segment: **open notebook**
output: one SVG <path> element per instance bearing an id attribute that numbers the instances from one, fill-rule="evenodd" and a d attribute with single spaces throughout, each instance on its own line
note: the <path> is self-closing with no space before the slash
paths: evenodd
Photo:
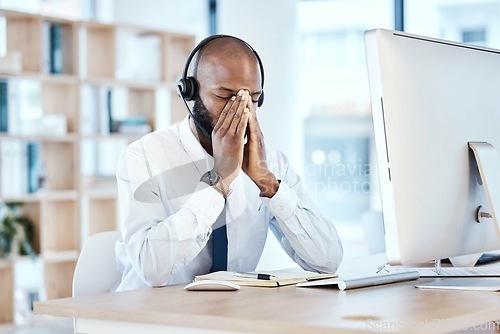
<path id="1" fill-rule="evenodd" d="M 338 277 L 336 274 L 321 274 L 310 272 L 297 272 L 289 271 L 291 272 L 278 271 L 274 272 L 272 271 L 260 272 L 261 275 L 269 275 L 274 277 L 267 279 L 261 279 L 249 277 L 241 277 L 244 276 L 251 276 L 259 274 L 257 273 L 240 273 L 228 271 L 220 271 L 194 277 L 195 281 L 204 280 L 218 280 L 234 282 L 242 286 L 267 287 L 276 287 L 296 284 L 300 282 L 305 282 Z"/>

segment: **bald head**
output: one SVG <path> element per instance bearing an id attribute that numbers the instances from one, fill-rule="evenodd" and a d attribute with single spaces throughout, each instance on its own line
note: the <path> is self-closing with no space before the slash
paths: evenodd
<path id="1" fill-rule="evenodd" d="M 231 65 L 231 63 L 240 63 L 237 65 L 245 66 L 254 63 L 258 68 L 260 74 L 260 66 L 256 56 L 249 46 L 242 41 L 228 36 L 229 37 L 222 37 L 212 40 L 200 50 L 193 60 L 193 75 L 199 80 L 203 80 L 203 76 L 206 75 L 207 66 L 218 66 Z"/>

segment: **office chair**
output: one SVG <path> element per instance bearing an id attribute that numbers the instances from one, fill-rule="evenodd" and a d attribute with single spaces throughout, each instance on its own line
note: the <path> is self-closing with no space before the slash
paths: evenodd
<path id="1" fill-rule="evenodd" d="M 73 280 L 73 297 L 92 295 L 109 292 L 118 284 L 121 279 L 121 275 L 116 268 L 115 243 L 121 236 L 120 231 L 108 231 L 95 234 L 87 239 L 80 254 L 75 270 Z"/>

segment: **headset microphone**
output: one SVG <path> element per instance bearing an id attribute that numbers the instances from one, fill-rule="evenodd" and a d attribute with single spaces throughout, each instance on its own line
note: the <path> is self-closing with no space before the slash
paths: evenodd
<path id="1" fill-rule="evenodd" d="M 263 65 L 259 56 L 255 50 L 246 42 L 234 36 L 218 34 L 220 35 L 216 35 L 210 36 L 201 41 L 192 51 L 188 57 L 185 64 L 181 79 L 177 83 L 177 93 L 182 99 L 190 116 L 193 120 L 195 124 L 205 137 L 211 141 L 211 133 L 205 129 L 189 107 L 186 101 L 191 101 L 195 99 L 198 93 L 198 81 L 192 76 L 187 76 L 187 74 L 190 64 L 196 53 L 212 40 L 225 37 L 233 38 L 245 44 L 254 54 L 258 62 L 261 74 L 261 85 L 262 91 L 258 101 L 258 107 L 262 106 L 264 99 L 264 93 L 263 89 L 264 85 L 264 72 Z"/>

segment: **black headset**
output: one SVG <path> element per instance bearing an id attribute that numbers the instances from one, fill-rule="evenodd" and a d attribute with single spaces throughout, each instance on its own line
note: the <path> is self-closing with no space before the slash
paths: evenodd
<path id="1" fill-rule="evenodd" d="M 206 45 L 211 41 L 215 39 L 227 37 L 235 39 L 245 44 L 254 54 L 258 62 L 261 74 L 261 87 L 262 91 L 258 101 L 258 107 L 262 106 L 264 99 L 264 93 L 263 89 L 264 85 L 264 70 L 262 62 L 257 52 L 246 42 L 239 38 L 229 35 L 218 34 L 210 36 L 201 41 L 192 51 L 189 55 L 185 63 L 181 79 L 177 83 L 177 93 L 182 98 L 189 113 L 196 125 L 205 136 L 211 141 L 211 134 L 205 129 L 201 125 L 197 120 L 196 117 L 188 106 L 187 101 L 192 101 L 196 97 L 199 88 L 197 80 L 192 76 L 186 76 L 191 62 L 195 55 Z"/>

